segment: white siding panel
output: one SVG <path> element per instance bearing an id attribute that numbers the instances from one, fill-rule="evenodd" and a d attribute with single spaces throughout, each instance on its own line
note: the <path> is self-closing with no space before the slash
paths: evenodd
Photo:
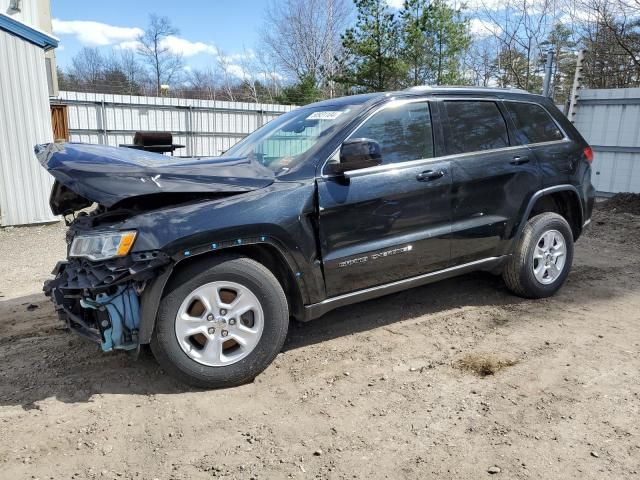
<path id="1" fill-rule="evenodd" d="M 595 156 L 592 171 L 592 181 L 597 191 L 609 193 L 629 192 L 640 193 L 640 88 L 628 89 L 585 89 L 580 92 L 575 122 L 576 127 L 594 149 Z"/>
<path id="2" fill-rule="evenodd" d="M 133 136 L 136 131 L 171 131 L 174 136 L 174 143 L 183 144 L 186 148 L 176 151 L 176 155 L 199 156 L 217 156 L 247 135 L 271 120 L 295 107 L 283 105 L 186 99 L 81 93 L 61 91 L 56 101 L 68 105 L 68 112 L 71 140 L 115 146 L 120 144 L 133 142 Z"/>
<path id="3" fill-rule="evenodd" d="M 38 162 L 33 151 L 34 145 L 53 141 L 44 56 L 44 51 L 36 46 L 4 31 L 0 30 L 0 225 L 16 225 L 51 221 L 57 219 L 51 213 L 48 204 L 48 199 L 53 179 Z"/>

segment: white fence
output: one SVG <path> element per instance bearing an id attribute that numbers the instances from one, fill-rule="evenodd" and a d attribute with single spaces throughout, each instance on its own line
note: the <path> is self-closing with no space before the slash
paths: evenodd
<path id="1" fill-rule="evenodd" d="M 74 141 L 115 146 L 132 143 L 135 131 L 169 131 L 173 133 L 174 143 L 185 145 L 185 148 L 177 150 L 175 154 L 183 156 L 218 156 L 238 141 L 264 124 L 295 107 L 285 105 L 169 98 L 85 93 L 61 91 L 58 98 L 52 99 L 52 103 L 67 105 L 70 140 Z"/>
<path id="2" fill-rule="evenodd" d="M 598 192 L 607 193 L 629 192 L 640 193 L 640 88 L 630 88 L 628 89 L 590 89 L 580 90 L 574 123 L 576 127 L 594 149 L 594 157 L 592 181 Z"/>
<path id="3" fill-rule="evenodd" d="M 115 146 L 132 142 L 135 131 L 172 131 L 175 142 L 186 146 L 176 151 L 177 156 L 217 156 L 241 139 L 275 117 L 294 108 L 285 105 L 169 98 L 83 93 L 62 91 L 53 102 L 67 105 L 70 140 Z M 577 128 L 594 148 L 595 156 L 592 180 L 597 190 L 604 193 L 640 192 L 640 88 L 633 89 L 581 90 L 574 120 Z"/>

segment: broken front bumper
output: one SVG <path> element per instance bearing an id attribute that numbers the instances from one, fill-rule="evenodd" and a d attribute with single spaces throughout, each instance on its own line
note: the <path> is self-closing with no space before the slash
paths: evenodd
<path id="1" fill-rule="evenodd" d="M 140 309 L 141 299 L 149 282 L 162 273 L 164 269 L 170 262 L 170 258 L 162 252 L 155 251 L 128 255 L 127 257 L 95 262 L 80 258 L 74 258 L 57 264 L 53 272 L 55 278 L 46 282 L 43 289 L 46 295 L 51 297 L 60 319 L 64 321 L 71 330 L 101 345 L 104 351 L 118 349 L 131 350 L 139 345 Z"/>

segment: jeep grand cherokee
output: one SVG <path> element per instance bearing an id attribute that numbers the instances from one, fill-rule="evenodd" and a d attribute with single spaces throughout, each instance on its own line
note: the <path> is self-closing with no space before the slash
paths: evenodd
<path id="1" fill-rule="evenodd" d="M 517 295 L 536 299 L 554 294 L 566 280 L 572 263 L 574 244 L 589 221 L 595 193 L 590 181 L 592 151 L 580 134 L 547 98 L 517 90 L 415 87 L 406 91 L 352 96 L 315 103 L 284 114 L 246 137 L 219 158 L 181 159 L 141 151 L 73 143 L 37 146 L 38 158 L 55 178 L 50 202 L 53 213 L 64 215 L 68 223 L 68 260 L 59 262 L 44 289 L 70 329 L 100 344 L 103 350 L 134 350 L 148 343 L 160 364 L 179 379 L 201 387 L 233 386 L 249 381 L 268 366 L 283 346 L 290 318 L 306 322 L 332 309 L 476 270 L 501 273 L 508 288 Z"/>

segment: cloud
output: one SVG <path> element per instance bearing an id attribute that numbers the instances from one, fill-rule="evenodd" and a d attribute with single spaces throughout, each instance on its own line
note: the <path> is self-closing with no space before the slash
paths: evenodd
<path id="1" fill-rule="evenodd" d="M 242 80 L 251 78 L 251 76 L 242 66 L 235 64 L 229 64 L 227 67 L 227 71 L 232 75 Z"/>
<path id="2" fill-rule="evenodd" d="M 493 22 L 488 20 L 484 20 L 479 18 L 471 18 L 469 21 L 469 33 L 473 36 L 477 38 L 483 38 L 494 35 L 498 35 L 503 32 L 501 28 Z"/>
<path id="3" fill-rule="evenodd" d="M 161 42 L 161 48 L 167 48 L 173 53 L 182 55 L 185 57 L 191 57 L 200 54 L 208 54 L 216 56 L 218 55 L 218 50 L 215 45 L 201 42 L 192 42 L 183 38 L 175 36 L 169 36 Z M 115 48 L 135 50 L 140 46 L 140 42 L 135 40 L 134 40 L 120 42 Z"/>
<path id="4" fill-rule="evenodd" d="M 508 7 L 511 2 L 506 2 L 503 0 L 467 0 L 465 3 L 466 10 L 475 11 L 496 11 L 503 10 Z M 530 3 L 535 3 L 536 0 L 534 0 Z"/>
<path id="5" fill-rule="evenodd" d="M 172 53 L 181 54 L 186 57 L 189 57 L 203 53 L 213 55 L 218 55 L 218 50 L 214 45 L 201 42 L 192 42 L 183 38 L 175 36 L 170 36 L 162 41 L 162 46 L 169 49 Z"/>
<path id="6" fill-rule="evenodd" d="M 71 35 L 76 36 L 79 42 L 84 45 L 95 46 L 101 46 L 110 45 L 133 40 L 143 33 L 142 29 L 135 27 L 120 27 L 93 21 L 68 21 L 57 19 L 52 19 L 53 32 L 57 35 Z"/>
<path id="7" fill-rule="evenodd" d="M 68 21 L 57 19 L 52 19 L 53 30 L 56 35 L 74 35 L 81 44 L 91 46 L 103 46 L 114 45 L 118 48 L 135 50 L 139 45 L 137 39 L 144 31 L 138 27 L 121 27 L 93 21 Z M 213 55 L 218 55 L 218 51 L 215 45 L 202 42 L 193 42 L 177 36 L 169 36 L 163 42 L 162 46 L 167 48 L 174 53 L 189 57 L 203 53 Z"/>
<path id="8" fill-rule="evenodd" d="M 390 7 L 394 9 L 400 9 L 402 8 L 404 4 L 404 0 L 386 0 L 386 2 L 388 5 Z"/>
<path id="9" fill-rule="evenodd" d="M 135 50 L 141 45 L 139 41 L 135 40 L 130 40 L 132 41 L 126 41 L 122 42 L 114 47 L 118 49 Z"/>

